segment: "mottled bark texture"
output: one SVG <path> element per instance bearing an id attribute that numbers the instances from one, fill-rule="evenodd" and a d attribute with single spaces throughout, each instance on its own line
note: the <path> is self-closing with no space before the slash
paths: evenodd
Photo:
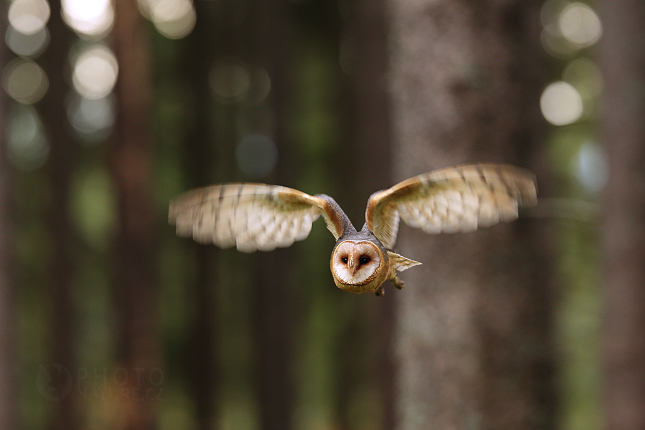
<path id="1" fill-rule="evenodd" d="M 604 104 L 602 120 L 602 134 L 608 154 L 610 173 L 604 198 L 604 218 L 602 232 L 603 253 L 606 273 L 605 283 L 606 314 L 604 351 L 605 363 L 605 397 L 608 428 L 612 430 L 645 429 L 645 120 L 645 3 L 634 0 L 602 2 L 602 16 L 604 31 L 600 49 L 601 66 L 604 78 Z"/>
<path id="2" fill-rule="evenodd" d="M 119 79 L 116 86 L 117 112 L 115 132 L 110 152 L 113 176 L 118 198 L 118 230 L 114 248 L 114 291 L 118 316 L 117 339 L 117 365 L 125 369 L 126 389 L 118 399 L 118 418 L 125 430 L 148 430 L 156 428 L 155 406 L 158 395 L 162 389 L 157 383 L 163 380 L 163 373 L 158 367 L 157 305 L 156 250 L 157 224 L 152 205 L 152 140 L 150 128 L 151 102 L 151 77 L 148 36 L 145 22 L 139 13 L 136 0 L 115 0 L 116 21 L 112 34 L 112 42 L 119 66 Z"/>
<path id="3" fill-rule="evenodd" d="M 407 287 L 398 294 L 396 336 L 396 362 L 398 398 L 397 411 L 398 429 L 548 429 L 554 427 L 553 347 L 551 333 L 551 266 L 549 246 L 543 226 L 532 220 L 524 219 L 468 234 L 430 236 L 403 225 L 396 251 L 423 263 L 402 275 Z M 539 1 L 390 0 L 390 45 L 391 89 L 393 106 L 395 179 L 399 180 L 437 168 L 472 162 L 508 162 L 535 170 L 541 186 L 546 176 L 539 157 L 545 129 L 539 111 L 539 96 L 544 84 L 544 67 L 539 38 Z"/>

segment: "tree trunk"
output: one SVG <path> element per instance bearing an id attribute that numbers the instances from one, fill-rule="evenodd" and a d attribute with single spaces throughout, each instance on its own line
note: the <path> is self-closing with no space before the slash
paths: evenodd
<path id="1" fill-rule="evenodd" d="M 74 141 L 66 114 L 65 102 L 69 89 L 63 71 L 67 66 L 69 51 L 73 35 L 62 20 L 60 0 L 51 0 L 50 5 L 52 11 L 48 26 L 52 39 L 42 58 L 44 70 L 49 80 L 49 90 L 39 105 L 41 117 L 45 127 L 45 132 L 51 148 L 48 161 L 46 166 L 52 195 L 50 204 L 47 211 L 47 222 L 52 241 L 52 250 L 49 264 L 52 307 L 51 322 L 51 363 L 62 366 L 69 372 L 74 373 L 73 342 L 73 307 L 71 301 L 71 286 L 73 274 L 73 240 L 69 209 L 70 205 L 70 183 L 74 162 Z M 75 396 L 61 394 L 60 401 L 55 403 L 50 424 L 51 428 L 68 428 L 72 430 L 78 427 L 78 420 L 75 414 Z"/>
<path id="2" fill-rule="evenodd" d="M 544 226 L 523 219 L 464 235 L 427 236 L 402 224 L 397 251 L 424 264 L 403 274 L 407 287 L 398 294 L 395 329 L 398 400 L 398 428 L 408 430 L 479 428 L 547 429 L 554 427 L 553 348 L 551 334 L 551 265 Z M 472 162 L 509 162 L 534 169 L 543 186 L 545 171 L 540 165 L 538 150 L 544 134 L 538 101 L 544 78 L 539 33 L 539 2 L 454 1 L 444 0 L 427 1 L 390 0 L 391 16 L 390 56 L 393 102 L 395 179 L 400 180 L 437 168 Z"/>
<path id="3" fill-rule="evenodd" d="M 293 358 L 293 330 L 295 319 L 291 277 L 293 254 L 292 249 L 278 249 L 268 253 L 257 253 L 258 267 L 253 291 L 256 314 L 256 337 L 258 356 L 258 394 L 261 428 L 265 430 L 289 430 L 293 427 L 292 420 L 294 397 L 294 386 L 292 378 Z M 270 183 L 289 185 L 293 179 L 292 147 L 290 143 L 290 120 L 291 80 L 288 72 L 291 55 L 291 23 L 288 11 L 288 3 L 284 0 L 261 0 L 254 3 L 255 37 L 250 48 L 252 60 L 265 67 L 270 78 L 271 88 L 267 101 L 274 119 L 272 131 L 269 136 L 275 144 L 278 152 L 278 161 L 273 174 L 265 179 Z"/>
<path id="4" fill-rule="evenodd" d="M 116 88 L 117 112 L 114 141 L 111 150 L 112 171 L 117 192 L 118 206 L 118 231 L 114 250 L 115 264 L 114 290 L 118 315 L 117 348 L 117 365 L 125 370 L 118 381 L 124 381 L 119 398 L 119 417 L 126 430 L 148 430 L 156 427 L 155 405 L 162 389 L 163 373 L 158 367 L 158 343 L 156 323 L 157 317 L 157 282 L 155 273 L 156 259 L 156 224 L 152 204 L 151 164 L 152 140 L 150 131 L 151 91 L 151 77 L 148 42 L 145 23 L 139 13 L 136 0 L 117 0 L 115 4 L 116 20 L 112 35 L 113 45 L 120 69 Z"/>
<path id="5" fill-rule="evenodd" d="M 4 91 L 0 96 L 0 328 L 0 383 L 0 428 L 7 429 L 18 428 L 18 392 L 16 348 L 16 333 L 17 325 L 14 269 L 15 265 L 14 231 L 12 187 L 13 183 L 12 170 L 8 160 L 6 135 L 7 101 Z M 4 44 L 0 49 L 0 69 L 4 70 L 9 55 Z M 6 20 L 1 20 L 0 25 L 0 34 L 4 34 L 6 30 Z M 0 9 L 4 14 L 6 10 L 4 3 Z"/>
<path id="6" fill-rule="evenodd" d="M 605 270 L 606 300 L 604 355 L 605 369 L 605 394 L 608 428 L 614 430 L 645 429 L 645 227 L 645 122 L 645 96 L 642 90 L 645 80 L 645 6 L 643 2 L 632 0 L 602 2 L 604 34 L 601 42 L 600 57 L 604 80 L 603 136 L 608 153 L 610 173 L 604 197 L 604 216 L 602 235 Z"/>
<path id="7" fill-rule="evenodd" d="M 213 110 L 212 95 L 208 80 L 209 71 L 213 61 L 213 50 L 204 51 L 205 46 L 212 46 L 216 24 L 214 18 L 217 11 L 211 2 L 196 2 L 195 7 L 198 18 L 193 32 L 188 36 L 184 70 L 190 90 L 192 108 L 190 125 L 185 145 L 185 170 L 189 189 L 204 186 L 214 182 L 213 172 L 218 172 L 217 166 L 213 166 L 214 156 L 214 137 L 212 132 Z M 190 363 L 190 376 L 195 406 L 195 412 L 199 430 L 213 430 L 217 419 L 217 410 L 215 410 L 215 390 L 217 382 L 217 355 L 215 335 L 216 314 L 213 299 L 216 275 L 213 269 L 218 257 L 218 250 L 212 246 L 205 246 L 192 242 L 186 242 L 193 252 L 197 269 L 193 284 L 194 292 L 195 319 L 191 335 L 191 343 L 187 349 L 187 363 Z"/>
<path id="8" fill-rule="evenodd" d="M 340 177 L 350 182 L 352 187 L 343 187 L 343 201 L 348 202 L 346 210 L 359 230 L 362 226 L 367 199 L 373 192 L 393 186 L 392 165 L 390 109 L 387 88 L 387 41 L 385 0 L 354 0 L 349 3 L 348 29 L 342 50 L 348 75 L 345 123 L 348 134 L 347 156 L 342 161 L 344 170 Z M 351 396 L 359 395 L 360 383 L 377 388 L 379 398 L 372 411 L 365 410 L 370 416 L 358 417 L 367 420 L 377 415 L 381 430 L 392 430 L 394 426 L 394 376 L 392 342 L 392 329 L 394 322 L 394 308 L 398 293 L 388 289 L 386 298 L 375 300 L 362 300 L 354 310 L 350 325 L 343 330 L 348 334 L 338 355 L 340 360 L 339 411 L 342 428 L 348 429 L 356 427 L 350 416 Z M 377 360 L 368 367 L 364 366 L 359 370 L 351 364 L 353 354 L 371 354 L 376 354 Z"/>

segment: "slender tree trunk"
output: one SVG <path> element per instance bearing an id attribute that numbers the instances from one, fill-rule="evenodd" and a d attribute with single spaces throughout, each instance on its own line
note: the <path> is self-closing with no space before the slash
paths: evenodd
<path id="1" fill-rule="evenodd" d="M 288 430 L 292 428 L 294 389 L 292 377 L 293 359 L 293 328 L 295 323 L 291 276 L 292 249 L 279 249 L 268 253 L 259 253 L 255 285 L 256 330 L 258 354 L 258 392 L 261 426 L 262 430 Z M 291 56 L 291 25 L 287 2 L 283 0 L 262 0 L 254 3 L 256 37 L 251 48 L 251 58 L 266 68 L 272 87 L 267 99 L 274 119 L 272 138 L 278 152 L 278 160 L 274 172 L 268 180 L 272 183 L 287 185 L 293 180 L 292 170 L 294 166 L 291 157 L 289 108 L 291 97 L 289 73 L 289 63 Z"/>
<path id="2" fill-rule="evenodd" d="M 6 149 L 6 141 L 1 137 L 0 142 L 0 327 L 3 327 L 0 331 L 0 428 L 18 428 L 17 411 L 18 385 L 17 385 L 16 334 L 17 324 L 15 311 L 16 305 L 14 270 L 15 265 L 13 231 L 14 231 L 13 210 L 11 187 L 12 183 L 11 168 L 8 164 Z M 0 101 L 3 105 L 0 109 L 0 131 L 4 131 L 5 104 Z"/>
<path id="3" fill-rule="evenodd" d="M 69 372 L 74 373 L 73 342 L 73 311 L 70 292 L 73 274 L 73 241 L 69 209 L 70 205 L 70 179 L 74 164 L 74 141 L 66 114 L 66 107 L 64 103 L 69 90 L 63 71 L 66 69 L 71 41 L 73 36 L 62 20 L 60 0 L 51 0 L 50 5 L 52 11 L 48 26 L 52 39 L 42 59 L 44 69 L 49 81 L 49 89 L 40 104 L 40 113 L 51 148 L 47 165 L 47 169 L 52 195 L 47 215 L 48 226 L 52 241 L 52 250 L 50 263 L 52 311 L 51 320 L 51 362 L 64 367 Z M 74 394 L 61 397 L 59 402 L 55 403 L 52 419 L 50 424 L 51 428 L 77 428 L 78 424 L 74 409 Z"/>
<path id="4" fill-rule="evenodd" d="M 293 300 L 290 290 L 288 256 L 289 250 L 280 249 L 258 256 L 259 264 L 257 271 L 257 280 L 255 284 L 256 340 L 258 355 L 258 397 L 260 409 L 261 428 L 265 430 L 288 430 L 292 428 L 292 420 L 294 393 L 292 375 L 293 351 L 292 344 L 294 319 L 293 314 Z"/>
<path id="5" fill-rule="evenodd" d="M 212 45 L 214 28 L 212 3 L 197 1 L 195 5 L 197 16 L 196 26 L 187 39 L 188 47 L 185 60 L 185 72 L 188 78 L 192 105 L 191 126 L 186 142 L 185 167 L 188 177 L 189 188 L 204 186 L 213 182 L 214 156 L 212 125 L 213 117 L 212 96 L 208 81 L 208 74 L 213 61 L 213 51 L 205 52 L 205 47 Z M 210 246 L 204 246 L 191 242 L 185 245 L 192 248 L 196 260 L 197 272 L 194 283 L 196 316 L 192 331 L 191 344 L 187 351 L 191 372 L 191 380 L 199 430 L 213 430 L 213 425 L 217 422 L 215 406 L 215 389 L 217 381 L 217 366 L 215 336 L 215 317 L 213 296 L 215 287 L 215 274 L 213 270 L 218 256 L 217 248 Z"/>
<path id="6" fill-rule="evenodd" d="M 12 190 L 13 181 L 12 170 L 8 160 L 6 135 L 7 101 L 5 93 L 0 93 L 0 100 L 0 328 L 0 393 L 0 428 L 7 429 L 18 428 L 18 392 L 16 346 L 16 336 L 17 323 L 15 310 L 16 306 L 14 269 L 15 265 L 13 205 Z M 8 53 L 4 44 L 0 48 L 0 69 L 5 69 Z M 6 20 L 1 20 L 0 25 L 0 34 L 4 34 L 6 30 Z M 6 8 L 4 3 L 0 10 L 4 15 Z"/>
<path id="7" fill-rule="evenodd" d="M 605 265 L 606 302 L 604 355 L 605 369 L 605 394 L 608 428 L 614 430 L 645 429 L 645 186 L 645 94 L 643 90 L 645 83 L 645 3 L 633 0 L 602 2 L 604 34 L 601 44 L 600 57 L 604 80 L 603 136 L 608 152 L 610 175 L 604 197 L 604 218 L 602 230 L 603 250 Z"/>
<path id="8" fill-rule="evenodd" d="M 157 303 L 156 254 L 156 220 L 153 213 L 152 201 L 151 166 L 152 139 L 150 129 L 151 95 L 151 76 L 148 40 L 145 23 L 138 11 L 136 0 L 115 0 L 116 21 L 112 34 L 113 44 L 119 66 L 119 78 L 116 89 L 117 105 L 117 116 L 114 139 L 111 150 L 112 168 L 118 201 L 118 230 L 114 251 L 116 274 L 114 288 L 118 317 L 117 365 L 125 370 L 123 377 L 126 381 L 124 395 L 120 396 L 122 420 L 125 429 L 140 430 L 154 429 L 156 425 L 155 407 L 157 398 L 162 390 L 163 373 L 158 367 Z"/>
<path id="9" fill-rule="evenodd" d="M 387 41 L 385 0 L 354 0 L 350 2 L 347 33 L 343 48 L 348 74 L 348 98 L 346 117 L 346 127 L 349 131 L 349 143 L 344 162 L 346 180 L 353 185 L 344 191 L 350 206 L 346 209 L 360 230 L 364 221 L 363 215 L 368 198 L 373 192 L 393 186 L 392 165 L 390 109 L 387 88 Z M 376 409 L 371 413 L 378 415 L 382 430 L 394 429 L 394 371 L 392 359 L 392 329 L 394 322 L 394 308 L 398 293 L 388 290 L 386 298 L 375 301 L 363 301 L 356 310 L 352 324 L 357 326 L 351 331 L 359 338 L 346 341 L 344 354 L 339 354 L 341 373 L 346 373 L 340 382 L 341 390 L 339 394 L 341 422 L 345 429 L 353 428 L 348 409 L 350 404 L 349 394 L 355 394 L 356 375 L 357 369 L 350 365 L 352 353 L 376 353 L 377 361 L 370 368 L 358 370 L 364 382 L 374 381 L 380 396 L 379 403 L 372 405 Z M 368 345 L 373 345 L 367 350 L 357 351 L 359 345 L 364 348 Z"/>
<path id="10" fill-rule="evenodd" d="M 522 219 L 511 224 L 500 225 L 470 234 L 429 236 L 402 225 L 397 248 L 404 255 L 424 263 L 403 274 L 407 287 L 398 294 L 395 329 L 398 400 L 398 429 L 436 429 L 481 428 L 546 429 L 554 427 L 553 349 L 550 329 L 551 313 L 551 265 L 545 231 L 541 225 Z M 542 186 L 545 175 L 537 152 L 544 132 L 538 102 L 544 79 L 539 40 L 539 1 L 511 2 L 484 1 L 472 2 L 447 0 L 421 1 L 391 0 L 391 70 L 394 120 L 395 176 L 398 181 L 436 168 L 471 162 L 510 162 L 534 169 Z"/>
<path id="11" fill-rule="evenodd" d="M 17 406 L 18 392 L 16 349 L 16 333 L 17 325 L 15 308 L 16 304 L 14 275 L 15 259 L 14 261 L 13 218 L 11 192 L 12 179 L 6 157 L 6 143 L 3 139 L 0 143 L 0 324 L 3 328 L 0 332 L 0 428 L 18 428 L 18 410 Z"/>

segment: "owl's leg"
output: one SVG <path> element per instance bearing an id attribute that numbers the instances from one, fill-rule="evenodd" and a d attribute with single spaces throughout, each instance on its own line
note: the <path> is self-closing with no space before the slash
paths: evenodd
<path id="1" fill-rule="evenodd" d="M 380 297 L 384 295 L 384 288 L 382 284 L 376 291 L 375 289 L 375 295 Z"/>
<path id="2" fill-rule="evenodd" d="M 397 277 L 396 276 L 390 280 L 395 287 L 400 290 L 404 288 L 404 282 Z"/>

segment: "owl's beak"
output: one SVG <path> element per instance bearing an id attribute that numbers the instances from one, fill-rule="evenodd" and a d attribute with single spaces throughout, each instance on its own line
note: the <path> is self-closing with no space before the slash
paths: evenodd
<path id="1" fill-rule="evenodd" d="M 358 258 L 358 256 L 353 253 L 349 255 L 348 267 L 352 275 L 355 275 L 359 265 L 357 264 Z"/>

